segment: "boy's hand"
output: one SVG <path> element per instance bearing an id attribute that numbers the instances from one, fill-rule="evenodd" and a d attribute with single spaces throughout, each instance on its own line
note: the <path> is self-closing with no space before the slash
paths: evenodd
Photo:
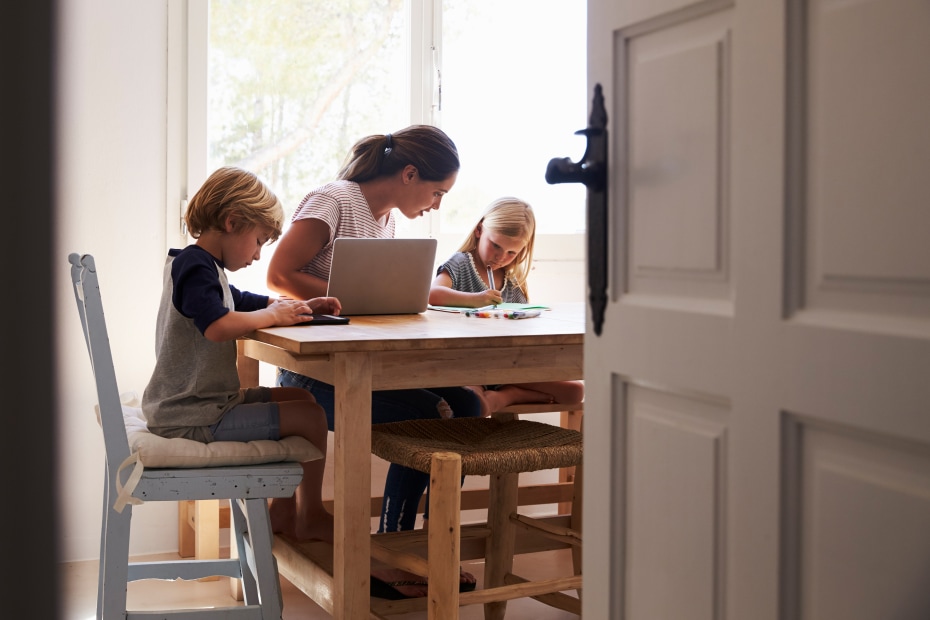
<path id="1" fill-rule="evenodd" d="M 310 299 L 306 302 L 312 310 L 313 313 L 320 314 L 339 315 L 341 311 L 341 304 L 337 298 L 333 297 L 319 297 L 317 298 Z"/>
<path id="2" fill-rule="evenodd" d="M 307 315 L 312 313 L 313 311 L 309 303 L 305 301 L 288 299 L 278 299 L 269 304 L 267 309 L 273 316 L 275 321 L 275 325 L 284 326 L 293 325 L 307 320 Z"/>

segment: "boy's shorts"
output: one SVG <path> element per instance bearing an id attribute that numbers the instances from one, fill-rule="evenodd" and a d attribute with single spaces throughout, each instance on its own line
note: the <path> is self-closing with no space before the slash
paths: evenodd
<path id="1" fill-rule="evenodd" d="M 226 411 L 220 421 L 210 427 L 214 441 L 235 441 L 244 442 L 256 440 L 280 440 L 280 418 L 278 402 L 271 402 L 271 389 L 267 387 L 258 387 L 243 389 L 244 398 L 243 402 Z"/>

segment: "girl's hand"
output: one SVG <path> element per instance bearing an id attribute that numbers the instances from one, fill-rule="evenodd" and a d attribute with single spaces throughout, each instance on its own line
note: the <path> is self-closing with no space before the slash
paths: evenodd
<path id="1" fill-rule="evenodd" d="M 311 314 L 313 311 L 310 305 L 307 301 L 288 299 L 278 299 L 269 304 L 267 309 L 272 315 L 274 319 L 274 325 L 285 326 L 292 325 L 308 320 L 307 315 Z"/>
<path id="2" fill-rule="evenodd" d="M 322 314 L 339 315 L 341 311 L 341 304 L 337 298 L 333 297 L 317 297 L 306 301 L 313 313 Z"/>
<path id="3" fill-rule="evenodd" d="M 489 305 L 496 305 L 502 303 L 502 299 L 501 292 L 496 290 L 487 290 L 475 294 L 478 302 L 474 307 L 481 307 Z"/>

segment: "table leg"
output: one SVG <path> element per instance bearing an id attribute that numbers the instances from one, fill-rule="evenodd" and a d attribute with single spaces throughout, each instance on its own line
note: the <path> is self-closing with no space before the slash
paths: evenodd
<path id="1" fill-rule="evenodd" d="M 372 366 L 369 353 L 345 353 L 334 355 L 335 420 L 334 441 L 334 510 L 335 532 L 333 567 L 334 587 L 333 616 L 338 620 L 370 618 L 370 550 L 371 418 L 371 388 Z"/>
<path id="2" fill-rule="evenodd" d="M 245 344 L 243 340 L 237 340 L 237 370 L 241 387 L 255 387 L 259 385 L 259 361 L 249 357 L 244 354 L 244 348 Z"/>

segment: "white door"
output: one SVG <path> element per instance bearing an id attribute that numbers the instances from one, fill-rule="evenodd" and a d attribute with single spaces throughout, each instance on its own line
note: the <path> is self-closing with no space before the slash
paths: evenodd
<path id="1" fill-rule="evenodd" d="M 589 329 L 586 341 L 584 616 L 590 620 L 621 618 L 636 620 L 930 619 L 930 4 L 925 0 L 589 0 L 589 101 L 595 84 L 602 84 L 608 118 L 609 218 L 608 302 L 601 336 Z"/>

